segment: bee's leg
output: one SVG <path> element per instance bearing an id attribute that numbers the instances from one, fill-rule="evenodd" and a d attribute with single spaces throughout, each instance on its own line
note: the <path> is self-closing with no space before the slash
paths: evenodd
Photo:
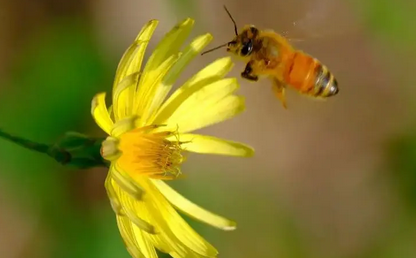
<path id="1" fill-rule="evenodd" d="M 272 88 L 275 95 L 281 102 L 284 108 L 287 109 L 285 93 L 285 86 L 283 82 L 275 78 L 272 79 L 273 83 L 273 87 Z"/>
<path id="2" fill-rule="evenodd" d="M 242 77 L 248 80 L 253 81 L 258 81 L 258 76 L 254 74 L 253 75 L 253 70 L 252 65 L 253 67 L 253 61 L 249 61 L 251 62 L 248 62 L 244 70 L 241 74 Z"/>

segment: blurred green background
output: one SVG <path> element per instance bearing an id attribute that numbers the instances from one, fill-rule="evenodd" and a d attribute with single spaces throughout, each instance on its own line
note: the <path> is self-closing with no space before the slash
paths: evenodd
<path id="1" fill-rule="evenodd" d="M 110 90 L 117 63 L 144 23 L 153 18 L 161 20 L 149 49 L 177 22 L 187 17 L 197 18 L 193 36 L 208 32 L 215 36 L 211 46 L 227 42 L 233 35 L 232 24 L 221 7 L 225 3 L 240 26 L 250 23 L 305 40 L 293 44 L 323 61 L 336 76 L 340 86 L 340 94 L 325 102 L 313 100 L 288 91 L 288 110 L 284 110 L 272 94 L 268 81 L 252 84 L 240 79 L 242 87 L 240 91 L 247 98 L 247 111 L 232 121 L 201 130 L 205 133 L 248 143 L 256 149 L 256 157 L 249 159 L 195 155 L 191 155 L 183 170 L 189 175 L 187 180 L 173 182 L 174 187 L 196 203 L 238 221 L 238 230 L 225 233 L 190 220 L 193 226 L 219 249 L 221 257 L 343 258 L 416 258 L 416 94 L 414 70 L 416 66 L 416 33 L 413 24 L 416 6 L 411 0 L 296 0 L 292 1 L 252 0 L 207 1 L 203 0 L 127 0 L 121 1 L 93 0 L 0 0 L 0 128 L 17 135 L 41 142 L 51 143 L 66 131 L 77 131 L 96 136 L 103 135 L 90 116 L 90 102 L 95 93 Z M 114 217 L 103 187 L 106 171 L 101 169 L 77 171 L 66 169 L 45 156 L 26 150 L 0 139 L 0 258 L 72 257 L 83 258 L 129 257 L 119 236 Z M 182 81 L 211 61 L 226 54 L 218 51 L 196 59 L 184 75 Z M 238 62 L 231 73 L 238 77 L 244 65 Z"/>

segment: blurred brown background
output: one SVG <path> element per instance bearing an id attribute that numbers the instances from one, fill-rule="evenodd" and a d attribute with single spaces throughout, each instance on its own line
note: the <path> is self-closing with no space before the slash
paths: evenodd
<path id="1" fill-rule="evenodd" d="M 269 82 L 250 83 L 241 79 L 241 93 L 247 99 L 247 111 L 233 120 L 201 130 L 205 133 L 247 143 L 256 149 L 256 157 L 249 159 L 212 156 L 192 155 L 183 170 L 189 175 L 188 180 L 173 182 L 174 187 L 200 205 L 238 221 L 238 230 L 233 232 L 221 232 L 195 222 L 189 221 L 220 250 L 220 257 L 302 257 L 407 258 L 416 257 L 416 132 L 415 127 L 414 80 L 416 34 L 410 21 L 416 9 L 411 1 L 296 0 L 292 1 L 250 0 L 159 0 L 155 1 L 133 0 L 73 0 L 0 0 L 0 128 L 42 142 L 53 142 L 64 132 L 73 130 L 96 135 L 104 135 L 90 118 L 90 103 L 94 94 L 101 91 L 110 92 L 113 76 L 119 59 L 145 22 L 153 18 L 161 21 L 149 49 L 178 21 L 188 17 L 196 18 L 193 37 L 210 31 L 214 36 L 211 47 L 226 42 L 233 36 L 233 26 L 221 5 L 226 4 L 240 26 L 248 23 L 280 32 L 287 31 L 290 37 L 305 39 L 293 44 L 321 60 L 336 75 L 341 93 L 327 101 L 317 101 L 288 90 L 288 110 L 273 96 Z M 0 258 L 41 257 L 129 257 L 123 246 L 103 186 L 106 170 L 75 171 L 63 168 L 49 159 L 0 140 Z M 181 78 L 181 82 L 214 59 L 224 56 L 225 52 L 218 51 L 196 59 Z M 237 63 L 231 75 L 238 77 L 245 64 Z"/>

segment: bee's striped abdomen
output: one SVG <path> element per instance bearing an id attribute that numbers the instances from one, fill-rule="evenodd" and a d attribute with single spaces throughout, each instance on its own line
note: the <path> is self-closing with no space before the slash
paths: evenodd
<path id="1" fill-rule="evenodd" d="M 338 85 L 336 80 L 332 73 L 328 70 L 328 68 L 320 63 L 316 59 L 317 65 L 315 69 L 315 74 L 314 95 L 316 97 L 329 97 L 335 95 L 339 92 Z"/>
<path id="2" fill-rule="evenodd" d="M 327 67 L 320 63 L 320 61 L 305 53 L 297 50 L 285 63 L 286 67 L 284 74 L 284 78 L 285 82 L 301 93 L 318 98 L 326 98 L 337 94 L 339 90 L 338 89 L 337 81 Z"/>

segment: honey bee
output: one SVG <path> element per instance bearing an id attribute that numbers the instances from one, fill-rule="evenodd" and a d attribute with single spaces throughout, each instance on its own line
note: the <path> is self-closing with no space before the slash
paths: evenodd
<path id="1" fill-rule="evenodd" d="M 223 47 L 227 47 L 227 51 L 241 58 L 246 64 L 244 71 L 240 75 L 250 81 L 258 81 L 260 76 L 265 76 L 271 79 L 273 86 L 272 88 L 275 95 L 281 102 L 284 108 L 287 108 L 286 102 L 285 89 L 287 84 L 300 93 L 311 97 L 324 99 L 328 97 L 336 95 L 339 91 L 337 81 L 334 76 L 325 65 L 316 59 L 300 50 L 294 48 L 286 37 L 270 30 L 260 30 L 253 25 L 246 25 L 239 34 L 238 32 L 237 25 L 227 8 L 223 6 L 234 25 L 235 37 L 229 42 L 204 52 L 201 55 Z"/>

